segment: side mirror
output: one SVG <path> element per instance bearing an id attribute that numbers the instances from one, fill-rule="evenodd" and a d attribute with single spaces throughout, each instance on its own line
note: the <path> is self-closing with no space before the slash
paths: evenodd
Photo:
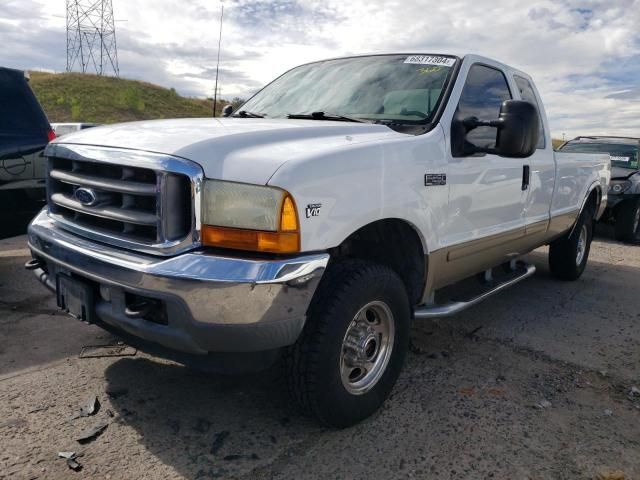
<path id="1" fill-rule="evenodd" d="M 535 152 L 539 137 L 539 125 L 540 121 L 537 109 L 532 103 L 519 100 L 507 100 L 502 103 L 498 120 L 492 121 L 483 121 L 471 116 L 461 121 L 465 134 L 474 129 L 483 126 L 493 127 L 497 129 L 496 148 L 482 148 L 474 147 L 470 153 L 490 153 L 506 157 L 521 158 L 529 157 Z"/>
<path id="2" fill-rule="evenodd" d="M 524 101 L 511 100 L 503 102 L 501 107 L 499 121 L 502 125 L 498 129 L 496 148 L 498 154 L 507 157 L 511 157 L 522 158 L 531 156 L 535 152 L 539 137 L 539 131 L 540 119 L 537 109 L 532 103 Z"/>
<path id="3" fill-rule="evenodd" d="M 222 113 L 224 117 L 228 117 L 232 114 L 233 110 L 233 108 L 231 104 L 228 104 L 223 108 Z"/>

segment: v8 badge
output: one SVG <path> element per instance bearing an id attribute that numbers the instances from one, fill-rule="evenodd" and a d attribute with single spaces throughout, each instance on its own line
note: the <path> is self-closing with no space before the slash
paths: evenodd
<path id="1" fill-rule="evenodd" d="M 309 218 L 319 216 L 322 205 L 322 204 L 317 203 L 319 204 L 308 204 L 305 210 L 306 214 L 306 217 Z"/>

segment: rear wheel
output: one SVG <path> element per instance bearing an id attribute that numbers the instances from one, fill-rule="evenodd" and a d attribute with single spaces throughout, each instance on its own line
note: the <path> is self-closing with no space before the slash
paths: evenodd
<path id="1" fill-rule="evenodd" d="M 335 264 L 327 270 L 311 307 L 303 333 L 296 344 L 289 348 L 285 356 L 285 362 L 290 392 L 303 409 L 328 426 L 342 428 L 350 426 L 366 418 L 378 410 L 393 388 L 403 364 L 408 344 L 410 313 L 409 301 L 403 282 L 394 271 L 384 266 L 361 260 L 350 260 Z"/>
<path id="2" fill-rule="evenodd" d="M 575 227 L 570 235 L 566 235 L 556 240 L 550 244 L 549 255 L 549 263 L 552 274 L 558 278 L 565 280 L 577 280 L 582 274 L 587 264 L 593 233 L 593 214 L 591 210 L 585 209 L 581 214 L 576 223 Z"/>
<path id="3" fill-rule="evenodd" d="M 640 240 L 640 199 L 634 199 L 625 201 L 619 205 L 616 217 L 615 230 L 616 239 L 625 242 L 635 242 Z"/>

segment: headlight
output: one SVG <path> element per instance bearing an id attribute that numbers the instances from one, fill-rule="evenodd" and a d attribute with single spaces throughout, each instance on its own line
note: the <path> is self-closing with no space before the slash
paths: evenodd
<path id="1" fill-rule="evenodd" d="M 204 245 L 226 248 L 277 253 L 289 253 L 298 252 L 300 248 L 300 237 L 297 213 L 293 199 L 289 193 L 277 188 L 214 180 L 205 180 L 202 204 L 202 239 Z"/>
<path id="2" fill-rule="evenodd" d="M 631 187 L 631 182 L 626 180 L 622 181 L 617 181 L 613 180 L 615 181 L 611 181 L 608 189 L 609 193 L 615 194 L 619 194 L 623 193 Z"/>

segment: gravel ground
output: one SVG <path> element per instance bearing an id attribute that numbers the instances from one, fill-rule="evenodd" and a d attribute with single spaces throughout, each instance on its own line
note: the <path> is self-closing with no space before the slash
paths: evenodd
<path id="1" fill-rule="evenodd" d="M 633 386 L 640 388 L 640 246 L 626 246 L 612 241 L 606 232 L 594 241 L 590 263 L 583 279 L 569 284 L 550 278 L 543 248 L 528 257 L 539 268 L 535 277 L 452 319 L 416 323 L 412 335 L 412 351 L 397 386 L 381 412 L 356 427 L 341 431 L 326 430 L 292 410 L 274 371 L 256 375 L 229 377 L 202 373 L 140 353 L 132 357 L 79 359 L 82 346 L 111 343 L 116 340 L 101 330 L 56 313 L 51 296 L 21 267 L 27 258 L 23 237 L 0 242 L 0 478 L 77 478 L 374 479 L 411 478 L 464 479 L 581 479 L 610 478 L 640 479 L 640 394 L 630 393 Z M 82 445 L 75 440 L 84 431 L 103 422 L 109 425 L 95 441 Z M 102 405 L 94 416 L 71 419 L 93 394 Z M 73 473 L 57 455 L 59 451 L 76 451 L 83 471 Z"/>

